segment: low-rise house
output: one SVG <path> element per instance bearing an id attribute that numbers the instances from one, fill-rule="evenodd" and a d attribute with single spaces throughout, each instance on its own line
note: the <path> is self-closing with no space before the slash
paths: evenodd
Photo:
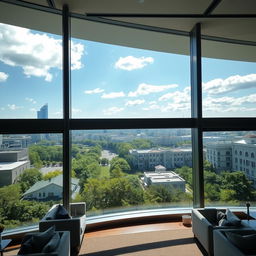
<path id="1" fill-rule="evenodd" d="M 23 199 L 30 200 L 44 201 L 48 201 L 52 200 L 54 201 L 61 200 L 63 197 L 63 176 L 62 174 L 47 180 L 44 180 L 37 182 L 31 187 L 23 194 Z M 79 191 L 80 190 L 79 181 L 78 179 L 72 177 L 71 182 L 71 197 L 74 198 Z"/>

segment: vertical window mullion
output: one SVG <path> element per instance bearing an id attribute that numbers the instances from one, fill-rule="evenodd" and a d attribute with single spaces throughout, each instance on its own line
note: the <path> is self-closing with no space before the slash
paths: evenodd
<path id="1" fill-rule="evenodd" d="M 71 106 L 71 100 L 70 77 L 70 22 L 70 18 L 69 9 L 67 5 L 63 5 L 62 19 L 63 41 L 63 117 L 64 121 L 63 140 L 63 204 L 65 208 L 69 211 L 70 196 L 71 178 L 71 139 L 70 128 Z"/>
<path id="2" fill-rule="evenodd" d="M 204 188 L 203 165 L 203 148 L 202 115 L 202 84 L 201 51 L 201 24 L 197 23 L 192 30 L 190 34 L 190 54 L 191 62 L 190 60 L 191 68 L 191 115 L 195 122 L 195 128 L 192 128 L 192 152 L 193 186 L 193 207 L 204 207 Z"/>

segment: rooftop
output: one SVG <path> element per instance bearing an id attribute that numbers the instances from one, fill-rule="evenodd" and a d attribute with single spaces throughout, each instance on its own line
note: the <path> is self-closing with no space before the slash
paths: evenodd
<path id="1" fill-rule="evenodd" d="M 29 161 L 19 161 L 17 162 L 0 162 L 0 171 L 12 170 L 27 163 L 29 163 Z"/>

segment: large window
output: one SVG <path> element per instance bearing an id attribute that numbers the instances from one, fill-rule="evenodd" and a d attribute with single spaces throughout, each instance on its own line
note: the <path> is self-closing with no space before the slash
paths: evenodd
<path id="1" fill-rule="evenodd" d="M 256 89 L 256 63 L 249 58 L 250 51 L 254 51 L 256 47 L 250 46 L 235 45 L 230 43 L 210 43 L 204 40 L 202 44 L 203 48 L 202 49 L 206 56 L 211 56 L 211 58 L 202 58 L 202 71 L 203 115 L 205 117 L 255 117 Z M 232 51 L 233 55 L 228 52 Z"/>
<path id="2" fill-rule="evenodd" d="M 205 199 L 206 205 L 245 206 L 246 201 L 255 202 L 256 174 L 254 154 L 256 153 L 256 131 L 237 131 L 235 132 L 210 132 L 204 133 L 204 151 L 205 155 L 204 168 L 204 177 Z"/>
<path id="3" fill-rule="evenodd" d="M 201 47 L 193 45 L 200 40 L 197 33 L 160 29 L 149 27 L 135 26 L 130 23 L 120 26 L 112 21 L 93 19 L 71 15 L 69 32 L 67 19 L 56 9 L 53 13 L 12 5 L 16 15 L 1 16 L 0 33 L 0 138 L 2 165 L 0 172 L 0 221 L 6 224 L 8 228 L 36 223 L 53 204 L 63 202 L 66 207 L 72 201 L 86 201 L 88 216 L 119 211 L 127 211 L 134 209 L 191 207 L 209 205 L 217 204 L 234 205 L 243 205 L 245 200 L 255 201 L 255 132 L 246 132 L 250 130 L 255 131 L 255 46 L 211 38 L 202 40 L 202 73 L 194 55 Z M 38 190 L 47 183 L 53 185 L 54 190 Z M 40 20 L 39 24 L 31 22 L 35 16 Z M 248 137 L 253 141 L 246 149 Z M 8 9 L 8 2 L 0 5 Z M 204 160 L 204 176 L 201 160 Z M 190 35 L 192 49 L 190 54 Z M 204 144 L 201 149 L 202 135 Z M 202 92 L 200 84 L 202 74 Z M 201 104 L 203 115 L 201 119 Z"/>
<path id="4" fill-rule="evenodd" d="M 74 201 L 86 201 L 87 207 L 87 216 L 91 216 L 96 214 L 111 213 L 118 211 L 123 211 L 169 207 L 191 207 L 193 195 L 192 184 L 192 164 L 191 133 L 190 129 L 140 129 L 138 130 L 109 130 L 87 131 L 73 131 L 72 136 L 72 177 L 79 179 L 80 192 L 74 199 Z"/>
<path id="5" fill-rule="evenodd" d="M 83 34 L 77 34 L 75 26 L 77 21 L 72 18 L 72 24 L 75 22 L 72 42 L 78 46 L 81 57 L 80 67 L 75 70 L 71 64 L 72 74 L 72 118 L 182 118 L 191 116 L 190 76 L 189 74 L 190 62 L 188 53 L 189 45 L 188 37 L 176 36 L 169 36 L 159 33 L 158 37 L 166 37 L 162 40 L 167 40 L 169 44 L 169 49 L 164 53 L 158 44 L 153 44 L 153 40 L 148 42 L 148 46 L 144 45 L 145 49 L 140 49 L 134 39 L 140 31 L 134 30 L 127 31 L 137 48 L 127 47 L 128 42 L 120 42 L 121 45 L 85 40 L 89 31 L 85 30 Z M 177 44 L 177 40 L 184 41 L 184 47 L 183 54 L 175 54 L 175 50 L 171 53 L 172 49 Z M 105 28 L 103 38 L 106 33 L 113 33 L 111 25 Z M 78 57 L 78 52 L 71 52 L 71 58 L 74 59 Z M 122 32 L 122 34 L 116 34 L 117 37 L 123 37 L 126 32 Z M 153 46 L 157 49 L 152 51 Z M 84 23 L 84 27 L 88 26 Z"/>
<path id="6" fill-rule="evenodd" d="M 0 113 L 0 119 L 19 118 L 45 119 L 50 118 L 62 118 L 62 45 L 61 36 L 7 24 L 0 23 Z"/>
<path id="7" fill-rule="evenodd" d="M 62 203 L 63 191 L 62 142 L 62 138 L 61 134 L 48 134 L 27 134 L 23 135 L 19 134 L 4 134 L 0 135 L 0 221 L 7 229 L 36 224 L 46 213 L 53 204 Z M 78 186 L 78 180 L 74 180 L 75 185 Z M 74 189 L 74 195 L 78 191 Z"/>

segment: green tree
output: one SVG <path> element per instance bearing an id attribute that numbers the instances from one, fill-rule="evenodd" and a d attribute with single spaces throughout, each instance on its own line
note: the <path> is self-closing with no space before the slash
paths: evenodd
<path id="1" fill-rule="evenodd" d="M 114 169 L 119 169 L 123 172 L 129 173 L 131 170 L 130 166 L 127 161 L 124 158 L 116 157 L 112 159 L 110 163 L 110 172 Z"/>
<path id="2" fill-rule="evenodd" d="M 133 148 L 140 149 L 148 149 L 153 147 L 153 143 L 149 140 L 145 139 L 136 139 L 131 142 L 131 143 L 133 147 Z"/>
<path id="3" fill-rule="evenodd" d="M 100 161 L 101 165 L 103 165 L 104 166 L 109 164 L 109 160 L 106 158 L 102 158 Z"/>
<path id="4" fill-rule="evenodd" d="M 24 193 L 26 191 L 33 185 L 37 182 L 41 180 L 42 180 L 42 176 L 41 172 L 37 169 L 33 168 L 34 169 L 29 169 L 25 170 L 20 176 L 19 175 L 18 182 L 20 185 L 22 193 Z"/>
<path id="5" fill-rule="evenodd" d="M 57 176 L 63 173 L 62 172 L 61 170 L 55 170 L 50 172 L 49 172 L 44 175 L 43 176 L 43 180 L 48 180 Z"/>
<path id="6" fill-rule="evenodd" d="M 38 153 L 39 152 L 33 151 L 29 151 L 29 157 L 31 164 L 32 165 L 36 168 L 40 169 L 41 167 L 42 169 L 43 164 Z"/>
<path id="7" fill-rule="evenodd" d="M 226 195 L 228 192 L 229 196 L 223 196 L 223 198 L 230 198 L 232 194 L 232 199 L 235 200 L 241 201 L 254 200 L 254 196 L 253 189 L 251 181 L 248 180 L 244 173 L 240 171 L 235 171 L 237 172 L 221 172 L 220 176 L 222 180 L 221 188 L 222 190 L 226 190 Z M 222 194 L 224 193 L 223 191 Z"/>

